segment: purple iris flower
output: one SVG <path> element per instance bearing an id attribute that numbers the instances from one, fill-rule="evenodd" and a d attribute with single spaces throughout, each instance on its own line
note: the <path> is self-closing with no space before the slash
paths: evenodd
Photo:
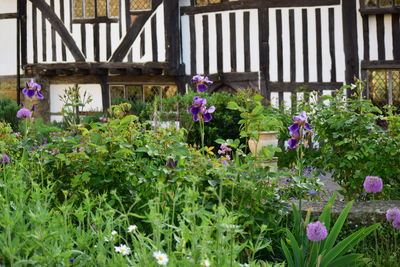
<path id="1" fill-rule="evenodd" d="M 305 111 L 302 111 L 302 113 L 300 115 L 296 116 L 293 117 L 293 120 L 298 123 L 301 124 L 303 124 L 307 122 L 307 115 Z"/>
<path id="2" fill-rule="evenodd" d="M 288 128 L 290 132 L 291 139 L 288 141 L 290 150 L 291 149 L 295 149 L 302 138 L 304 138 L 307 134 L 307 132 L 312 132 L 312 128 L 310 126 L 307 122 L 307 115 L 305 111 L 301 111 L 303 112 L 299 115 L 293 117 L 294 123 L 289 127 Z M 301 130 L 304 128 L 305 132 Z M 308 146 L 308 143 L 304 145 Z M 302 137 L 300 133 L 302 133 Z"/>
<path id="3" fill-rule="evenodd" d="M 4 154 L 0 154 L 0 163 L 9 163 L 10 161 L 10 159 L 8 155 Z"/>
<path id="4" fill-rule="evenodd" d="M 41 100 L 42 99 L 44 98 L 41 92 L 41 87 L 39 84 L 35 83 L 35 80 L 33 79 L 31 79 L 29 83 L 26 83 L 26 87 L 22 90 L 22 93 L 28 97 L 31 98 L 36 95 L 37 98 Z"/>
<path id="5" fill-rule="evenodd" d="M 208 88 L 209 86 L 213 84 L 213 82 L 207 77 L 199 75 L 194 75 L 192 79 L 192 83 L 196 85 L 196 88 L 198 92 L 205 92 Z"/>
<path id="6" fill-rule="evenodd" d="M 178 161 L 174 161 L 174 160 L 170 158 L 167 162 L 166 166 L 171 169 L 175 168 L 176 166 L 177 168 Z"/>
<path id="7" fill-rule="evenodd" d="M 193 119 L 194 121 L 198 121 L 201 119 L 205 121 L 203 122 L 208 122 L 212 120 L 212 116 L 211 113 L 215 112 L 215 108 L 216 107 L 212 106 L 207 109 L 206 105 L 207 101 L 208 100 L 195 96 L 193 100 L 191 107 L 189 109 L 190 113 L 193 115 Z"/>
<path id="8" fill-rule="evenodd" d="M 314 195 L 316 195 L 318 192 L 319 191 L 313 190 L 309 190 L 309 194 Z"/>
<path id="9" fill-rule="evenodd" d="M 288 144 L 290 149 L 294 149 L 296 148 L 298 144 L 298 140 L 296 139 L 292 139 L 294 138 L 288 140 Z"/>

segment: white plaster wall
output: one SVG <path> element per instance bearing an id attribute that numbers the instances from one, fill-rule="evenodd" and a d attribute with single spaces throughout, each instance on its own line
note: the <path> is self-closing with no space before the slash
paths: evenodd
<path id="1" fill-rule="evenodd" d="M 102 100 L 101 86 L 98 84 L 79 84 L 80 90 L 82 96 L 85 92 L 92 97 L 93 101 L 84 108 L 84 111 L 103 111 Z M 50 87 L 50 113 L 58 113 L 62 111 L 63 104 L 60 100 L 60 96 L 64 94 L 64 89 L 74 86 L 73 84 L 51 84 Z M 62 121 L 62 116 L 58 115 L 51 115 L 50 121 Z"/>
<path id="2" fill-rule="evenodd" d="M 0 13 L 13 13 L 17 12 L 17 0 L 1 0 L 0 7 Z"/>
<path id="3" fill-rule="evenodd" d="M 17 54 L 16 41 L 16 19 L 5 19 L 0 21 L 0 33 L 3 37 L 0 43 L 0 75 L 16 75 L 16 70 L 17 66 L 16 59 Z M 3 9 L 3 3 L 0 4 L 0 9 Z M 5 0 L 0 0 L 3 1 Z"/>

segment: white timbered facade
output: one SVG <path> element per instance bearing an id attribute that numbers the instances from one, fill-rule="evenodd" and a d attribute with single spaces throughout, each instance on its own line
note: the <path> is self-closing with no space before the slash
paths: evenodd
<path id="1" fill-rule="evenodd" d="M 274 105 L 293 106 L 296 100 L 306 97 L 303 92 L 315 90 L 327 95 L 344 84 L 352 82 L 355 76 L 367 80 L 366 95 L 379 105 L 390 104 L 400 105 L 400 0 L 179 0 L 1 0 L 0 11 L 0 31 L 5 41 L 0 43 L 0 77 L 36 77 L 44 86 L 50 100 L 50 111 L 54 119 L 61 108 L 57 99 L 63 87 L 79 84 L 91 92 L 97 103 L 93 108 L 106 109 L 116 96 L 146 101 L 151 93 L 166 96 L 177 91 L 186 92 L 192 74 L 206 74 L 216 83 L 211 90 L 232 90 L 249 87 L 258 89 Z"/>

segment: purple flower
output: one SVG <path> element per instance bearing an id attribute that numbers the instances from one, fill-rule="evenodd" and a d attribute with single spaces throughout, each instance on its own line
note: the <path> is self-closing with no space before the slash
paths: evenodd
<path id="1" fill-rule="evenodd" d="M 398 219 L 393 221 L 392 226 L 396 229 L 400 229 L 400 218 L 398 218 Z"/>
<path id="2" fill-rule="evenodd" d="M 364 189 L 365 189 L 367 193 L 378 193 L 382 191 L 383 187 L 383 183 L 382 179 L 376 176 L 368 176 L 365 178 L 364 185 Z"/>
<path id="3" fill-rule="evenodd" d="M 294 115 L 293 119 L 296 123 L 304 125 L 307 121 L 307 115 L 305 111 L 302 111 L 301 115 L 295 116 Z"/>
<path id="4" fill-rule="evenodd" d="M 314 195 L 318 194 L 318 191 L 314 190 L 309 190 L 309 194 Z"/>
<path id="5" fill-rule="evenodd" d="M 391 208 L 393 209 L 388 209 L 386 215 L 387 220 L 389 221 L 394 220 L 394 221 L 399 220 L 400 220 L 400 210 L 397 208 Z"/>
<path id="6" fill-rule="evenodd" d="M 284 179 L 283 183 L 286 185 L 290 183 L 291 182 L 291 178 L 288 177 Z"/>
<path id="7" fill-rule="evenodd" d="M 20 109 L 17 113 L 17 118 L 31 118 L 32 115 L 30 110 L 25 108 Z"/>
<path id="8" fill-rule="evenodd" d="M 72 257 L 68 260 L 72 263 L 75 261 L 75 258 Z"/>
<path id="9" fill-rule="evenodd" d="M 314 242 L 318 242 L 322 240 L 326 239 L 327 235 L 327 230 L 324 224 L 318 221 L 317 222 L 311 223 L 307 225 L 307 236 L 309 240 Z"/>
<path id="10" fill-rule="evenodd" d="M 22 93 L 28 97 L 31 98 L 36 95 L 36 96 L 38 99 L 42 99 L 44 98 L 41 92 L 41 87 L 39 84 L 35 83 L 35 80 L 33 79 L 31 79 L 29 83 L 26 83 L 26 87 L 22 90 Z"/>
<path id="11" fill-rule="evenodd" d="M 166 164 L 167 167 L 171 169 L 177 167 L 178 161 L 174 161 L 174 160 L 170 158 L 170 160 L 169 158 Z"/>
<path id="12" fill-rule="evenodd" d="M 9 159 L 8 155 L 4 154 L 0 154 L 0 163 L 9 163 L 10 161 L 10 157 Z"/>
<path id="13" fill-rule="evenodd" d="M 206 77 L 199 75 L 195 75 L 192 79 L 192 83 L 194 83 L 198 92 L 203 92 L 207 90 L 209 86 L 213 84 L 213 82 L 207 77 Z"/>
<path id="14" fill-rule="evenodd" d="M 195 96 L 193 100 L 192 104 L 189 109 L 190 113 L 193 115 L 193 120 L 196 121 L 203 120 L 204 122 L 208 122 L 212 120 L 211 112 L 212 114 L 215 110 L 215 108 L 216 107 L 212 106 L 207 109 L 206 105 L 207 101 L 208 100 Z"/>
<path id="15" fill-rule="evenodd" d="M 293 149 L 297 148 L 298 142 L 298 140 L 296 139 L 292 139 L 294 138 L 288 140 L 289 149 Z"/>

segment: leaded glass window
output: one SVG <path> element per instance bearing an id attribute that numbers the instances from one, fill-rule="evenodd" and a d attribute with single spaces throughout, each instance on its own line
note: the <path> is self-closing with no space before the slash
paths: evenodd
<path id="1" fill-rule="evenodd" d="M 368 9 L 373 8 L 371 9 L 378 8 L 385 8 L 400 7 L 400 0 L 361 0 L 362 6 L 363 7 Z"/>
<path id="2" fill-rule="evenodd" d="M 151 0 L 130 0 L 130 9 L 131 11 L 135 11 L 150 10 L 151 8 Z"/>
<path id="3" fill-rule="evenodd" d="M 115 18 L 119 16 L 119 0 L 73 0 L 73 15 L 74 19 L 92 19 L 98 17 L 104 17 Z"/>
<path id="4" fill-rule="evenodd" d="M 211 4 L 221 3 L 221 0 L 196 0 L 196 5 L 199 6 L 205 6 Z"/>
<path id="5" fill-rule="evenodd" d="M 367 93 L 372 102 L 376 105 L 380 107 L 387 105 L 394 105 L 400 108 L 400 69 L 380 69 L 376 70 L 368 70 Z"/>

